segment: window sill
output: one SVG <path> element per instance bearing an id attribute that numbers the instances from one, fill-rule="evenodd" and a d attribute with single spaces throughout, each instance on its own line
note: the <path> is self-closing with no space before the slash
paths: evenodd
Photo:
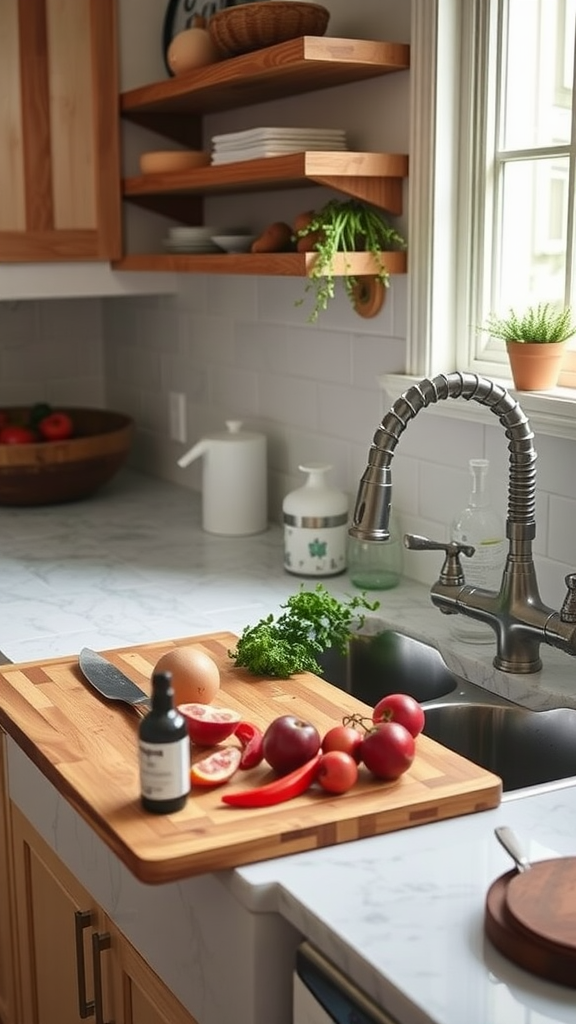
<path id="1" fill-rule="evenodd" d="M 548 392 L 519 392 L 510 386 L 510 381 L 503 378 L 492 378 L 494 382 L 507 389 L 518 402 L 526 415 L 535 434 L 546 435 L 561 438 L 576 439 L 576 388 L 557 388 Z M 433 414 L 460 419 L 465 419 L 487 424 L 494 414 L 487 408 L 475 402 L 442 401 L 429 407 L 427 411 Z M 379 384 L 393 402 L 410 387 L 420 381 L 421 377 L 396 374 L 385 374 L 378 378 Z"/>

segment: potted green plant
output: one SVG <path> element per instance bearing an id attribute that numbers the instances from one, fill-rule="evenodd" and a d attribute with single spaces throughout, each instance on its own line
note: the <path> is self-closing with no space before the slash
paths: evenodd
<path id="1" fill-rule="evenodd" d="M 557 383 L 567 340 L 576 334 L 576 324 L 570 307 L 561 307 L 547 302 L 530 305 L 521 313 L 511 307 L 506 315 L 490 314 L 481 330 L 505 342 L 515 387 L 519 390 L 544 390 L 554 387 Z"/>
<path id="2" fill-rule="evenodd" d="M 348 201 L 331 200 L 318 211 L 305 214 L 295 221 L 294 240 L 299 251 L 308 251 L 318 253 L 310 273 L 306 291 L 314 290 L 316 302 L 308 320 L 315 323 L 320 312 L 326 310 L 329 299 L 334 298 L 335 286 L 334 262 L 337 254 L 364 251 L 372 254 L 376 268 L 374 278 L 381 286 L 389 287 L 389 273 L 382 258 L 382 251 L 405 249 L 406 241 L 385 219 L 380 212 L 362 202 L 353 199 Z M 345 274 L 343 278 L 346 291 L 355 309 L 358 304 L 360 279 L 353 274 Z"/>

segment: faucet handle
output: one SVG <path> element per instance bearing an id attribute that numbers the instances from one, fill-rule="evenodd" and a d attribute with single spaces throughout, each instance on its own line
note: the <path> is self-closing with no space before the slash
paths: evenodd
<path id="1" fill-rule="evenodd" d="M 576 621 L 576 573 L 570 573 L 565 578 L 565 583 L 567 587 L 567 593 L 559 615 L 562 622 L 572 623 Z"/>
<path id="2" fill-rule="evenodd" d="M 447 554 L 440 573 L 439 579 L 442 584 L 450 586 L 462 586 L 466 583 L 460 559 L 461 553 L 471 558 L 475 551 L 473 546 L 454 541 L 444 542 L 434 541 L 420 535 L 404 534 L 404 547 L 413 550 L 442 550 Z"/>

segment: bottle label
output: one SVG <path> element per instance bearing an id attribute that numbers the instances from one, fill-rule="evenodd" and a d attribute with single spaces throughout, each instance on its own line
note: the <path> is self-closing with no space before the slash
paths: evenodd
<path id="1" fill-rule="evenodd" d="M 306 529 L 284 525 L 284 567 L 291 573 L 312 576 L 330 576 L 344 572 L 346 568 L 348 531 L 345 525 L 338 526 L 328 529 L 320 528 Z"/>
<path id="2" fill-rule="evenodd" d="M 140 782 L 142 795 L 151 800 L 165 800 L 176 799 L 190 792 L 190 744 L 188 736 L 176 742 L 155 744 L 141 741 L 139 745 L 140 761 Z"/>

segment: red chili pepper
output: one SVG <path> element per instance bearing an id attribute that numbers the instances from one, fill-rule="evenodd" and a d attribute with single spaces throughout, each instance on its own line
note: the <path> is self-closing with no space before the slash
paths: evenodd
<path id="1" fill-rule="evenodd" d="M 260 764 L 263 759 L 263 735 L 260 729 L 251 723 L 242 720 L 237 727 L 234 734 L 239 740 L 243 748 L 240 769 L 250 769 Z"/>
<path id="2" fill-rule="evenodd" d="M 291 799 L 304 793 L 310 786 L 316 777 L 320 760 L 322 755 L 319 751 L 314 757 L 294 771 L 270 783 L 260 787 L 224 795 L 221 800 L 230 806 L 250 808 L 270 806 Z"/>

